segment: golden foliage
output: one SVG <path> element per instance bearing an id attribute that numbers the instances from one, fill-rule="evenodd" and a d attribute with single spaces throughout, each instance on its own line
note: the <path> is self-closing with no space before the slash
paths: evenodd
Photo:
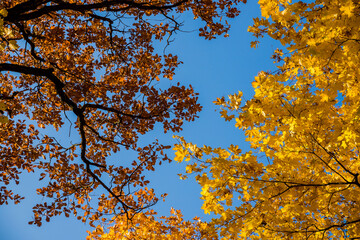
<path id="1" fill-rule="evenodd" d="M 155 212 L 151 211 L 136 214 L 132 220 L 128 221 L 123 217 L 114 218 L 111 222 L 112 226 L 105 231 L 103 227 L 98 226 L 88 237 L 89 240 L 111 240 L 115 239 L 130 240 L 134 239 L 153 240 L 162 240 L 171 239 L 176 240 L 193 239 L 210 240 L 217 239 L 216 232 L 212 232 L 211 229 L 208 229 L 208 224 L 195 217 L 192 221 L 185 221 L 180 211 L 178 210 L 171 209 L 171 215 L 168 217 L 164 217 L 157 218 Z"/>
<path id="2" fill-rule="evenodd" d="M 348 0 L 299 1 L 281 0 L 259 0 L 263 18 L 254 20 L 254 25 L 248 29 L 258 38 L 267 35 L 281 42 L 284 48 L 275 50 L 273 58 L 279 69 L 274 72 L 260 72 L 253 83 L 255 93 L 252 99 L 241 104 L 241 93 L 230 96 L 228 102 L 223 97 L 214 102 L 222 108 L 221 115 L 226 120 L 234 119 L 236 127 L 244 131 L 252 150 L 244 153 L 240 151 L 238 146 L 232 146 L 227 149 L 205 147 L 198 147 L 180 138 L 177 147 L 176 160 L 193 159 L 185 171 L 198 175 L 196 179 L 202 187 L 203 208 L 205 212 L 212 212 L 218 216 L 209 224 L 225 239 L 360 239 L 360 185 L 359 181 L 360 167 L 359 155 L 360 129 L 359 113 L 360 105 L 360 23 L 360 5 L 358 1 Z"/>

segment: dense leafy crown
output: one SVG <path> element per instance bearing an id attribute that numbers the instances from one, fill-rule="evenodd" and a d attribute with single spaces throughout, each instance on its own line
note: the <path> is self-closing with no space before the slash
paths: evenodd
<path id="1" fill-rule="evenodd" d="M 34 207 L 34 219 L 31 223 L 41 226 L 43 220 L 49 221 L 52 216 L 73 214 L 84 221 L 88 220 L 91 224 L 98 220 L 105 221 L 105 216 L 117 216 L 121 219 L 132 219 L 134 213 L 140 212 L 157 201 L 153 190 L 146 187 L 145 170 L 154 170 L 156 164 L 169 160 L 163 150 L 170 147 L 156 141 L 147 145 L 138 145 L 142 135 L 154 129 L 155 124 L 162 124 L 164 131 L 179 131 L 184 121 L 193 121 L 201 108 L 191 86 L 185 87 L 179 83 L 169 84 L 156 84 L 173 79 L 175 68 L 181 63 L 177 57 L 169 53 L 163 53 L 163 48 L 182 27 L 177 17 L 186 12 L 191 12 L 194 18 L 205 23 L 199 31 L 200 36 L 211 39 L 218 35 L 226 34 L 229 28 L 226 19 L 235 17 L 239 12 L 237 4 L 245 0 L 198 1 L 187 0 L 1 0 L 0 5 L 0 109 L 2 116 L 0 127 L 0 204 L 7 204 L 9 200 L 19 203 L 23 197 L 11 191 L 10 183 L 20 183 L 22 171 L 36 172 L 43 184 L 36 192 L 46 198 Z M 125 159 L 115 152 L 130 151 L 137 153 L 136 159 Z M 58 139 L 60 130 L 70 134 L 71 140 Z M 155 44 L 162 47 L 155 50 Z"/>
<path id="2" fill-rule="evenodd" d="M 176 56 L 155 49 L 155 43 L 169 43 L 181 26 L 176 16 L 188 11 L 205 23 L 199 34 L 208 39 L 226 33 L 229 27 L 225 19 L 236 17 L 238 0 L 202 1 L 181 0 L 137 1 L 128 0 L 90 1 L 37 0 L 29 1 L 3 0 L 0 4 L 0 125 L 1 152 L 0 171 L 0 204 L 6 204 L 10 199 L 20 203 L 22 197 L 9 190 L 10 182 L 19 183 L 23 170 L 39 174 L 44 185 L 36 191 L 49 199 L 34 206 L 34 224 L 41 225 L 42 221 L 63 213 L 67 216 L 71 213 L 84 221 L 109 221 L 113 225 L 108 232 L 99 226 L 88 237 L 96 239 L 267 239 L 355 239 L 360 237 L 360 165 L 358 148 L 360 116 L 359 58 L 360 44 L 360 4 L 354 0 L 315 0 L 309 1 L 259 0 L 263 17 L 254 19 L 254 24 L 249 29 L 258 39 L 267 35 L 281 43 L 283 47 L 274 52 L 273 58 L 279 69 L 273 72 L 260 72 L 253 83 L 255 93 L 252 99 L 242 102 L 242 92 L 215 101 L 221 108 L 222 117 L 244 131 L 252 150 L 243 153 L 239 146 L 233 145 L 226 149 L 207 146 L 199 147 L 180 138 L 175 148 L 177 161 L 188 160 L 187 173 L 194 174 L 202 188 L 203 208 L 206 213 L 215 213 L 216 217 L 210 223 L 185 221 L 179 211 L 172 210 L 172 216 L 157 219 L 154 210 L 143 210 L 158 201 L 153 190 L 146 188 L 145 170 L 154 170 L 157 163 L 169 160 L 164 151 L 168 147 L 156 141 L 145 146 L 138 145 L 139 139 L 157 124 L 162 124 L 164 131 L 179 131 L 184 121 L 192 121 L 201 108 L 192 88 L 176 84 L 166 88 L 155 83 L 173 79 L 175 68 L 180 64 Z M 49 132 L 52 127 L 56 130 L 72 129 L 71 135 L 78 134 L 71 142 L 61 141 Z M 133 151 L 139 155 L 137 159 L 122 159 L 118 151 Z M 96 189 L 97 199 L 90 199 Z M 259 42 L 255 40 L 252 44 L 255 48 Z"/>
<path id="3" fill-rule="evenodd" d="M 268 35 L 274 39 L 279 40 L 283 47 L 275 51 L 273 57 L 278 66 L 278 70 L 273 72 L 260 72 L 253 83 L 255 94 L 253 98 L 243 103 L 241 99 L 242 92 L 229 96 L 229 100 L 220 97 L 215 103 L 222 108 L 221 115 L 227 120 L 235 120 L 237 128 L 244 130 L 252 150 L 243 154 L 239 146 L 233 145 L 227 149 L 196 146 L 180 138 L 180 143 L 175 147 L 178 161 L 194 159 L 187 169 L 187 173 L 197 174 L 197 181 L 202 187 L 203 207 L 205 211 L 217 214 L 210 225 L 226 239 L 360 239 L 360 163 L 359 159 L 360 123 L 360 23 L 360 5 L 358 1 L 348 0 L 291 1 L 287 0 L 259 0 L 263 18 L 254 19 L 254 25 L 248 29 L 258 38 Z M 256 40 L 252 46 L 258 45 Z"/>

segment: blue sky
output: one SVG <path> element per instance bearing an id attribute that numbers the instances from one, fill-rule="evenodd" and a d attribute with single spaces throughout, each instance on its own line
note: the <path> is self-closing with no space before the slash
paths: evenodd
<path id="1" fill-rule="evenodd" d="M 250 49 L 250 41 L 255 40 L 247 30 L 248 26 L 252 24 L 252 18 L 260 16 L 260 10 L 255 1 L 249 1 L 243 8 L 239 17 L 231 21 L 232 27 L 228 38 L 221 37 L 210 41 L 198 37 L 198 33 L 193 31 L 196 27 L 191 19 L 185 19 L 183 30 L 191 32 L 179 33 L 175 36 L 175 41 L 167 48 L 167 52 L 177 54 L 184 63 L 177 70 L 173 81 L 179 81 L 185 85 L 190 84 L 199 94 L 199 101 L 204 108 L 195 122 L 185 123 L 183 131 L 177 135 L 184 136 L 186 140 L 201 146 L 206 145 L 226 147 L 231 144 L 236 144 L 245 149 L 249 148 L 241 131 L 235 128 L 233 123 L 226 122 L 221 118 L 217 107 L 212 103 L 217 97 L 226 96 L 241 90 L 244 94 L 243 100 L 250 99 L 253 94 L 251 82 L 260 70 L 271 70 L 275 68 L 270 57 L 279 44 L 268 39 L 262 39 L 258 49 Z M 50 239 L 55 240 L 70 239 L 84 239 L 89 228 L 74 218 L 57 217 L 40 227 L 31 226 L 26 223 L 32 219 L 32 208 L 35 199 L 42 201 L 40 197 L 34 197 L 34 189 L 38 178 L 26 173 L 21 185 L 15 187 L 27 197 L 20 205 L 7 205 L 0 206 L 0 238 L 8 240 L 35 240 Z M 159 202 L 154 208 L 161 214 L 169 214 L 170 208 L 181 209 L 187 220 L 199 215 L 204 219 L 210 219 L 201 211 L 200 189 L 193 179 L 181 181 L 176 174 L 184 172 L 185 164 L 173 163 L 160 165 L 157 170 L 149 174 L 151 185 L 159 194 L 168 192 L 167 202 Z M 171 144 L 175 143 L 171 133 L 163 135 L 160 127 L 145 137 L 150 141 L 157 137 L 161 142 Z M 68 135 L 68 130 L 64 129 L 62 133 Z M 172 149 L 167 153 L 173 157 Z"/>

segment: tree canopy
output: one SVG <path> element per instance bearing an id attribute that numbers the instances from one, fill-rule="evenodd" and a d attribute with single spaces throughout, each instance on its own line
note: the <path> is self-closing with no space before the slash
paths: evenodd
<path id="1" fill-rule="evenodd" d="M 146 145 L 139 144 L 143 135 L 161 125 L 164 131 L 180 132 L 184 121 L 193 121 L 201 109 L 194 88 L 176 82 L 168 87 L 157 83 L 172 80 L 176 69 L 181 62 L 178 57 L 163 50 L 181 30 L 182 24 L 178 17 L 189 13 L 204 24 L 199 30 L 199 35 L 210 40 L 220 35 L 226 35 L 230 27 L 227 20 L 239 15 L 239 4 L 246 0 L 178 0 L 139 1 L 132 0 L 5 0 L 0 3 L 0 199 L 0 204 L 19 203 L 24 198 L 10 188 L 11 183 L 20 183 L 23 171 L 31 172 L 40 177 L 42 185 L 36 192 L 46 198 L 33 207 L 34 220 L 29 223 L 39 225 L 57 215 L 74 216 L 96 228 L 89 234 L 88 239 L 348 239 L 360 239 L 360 167 L 358 142 L 360 135 L 360 86 L 358 80 L 360 73 L 360 4 L 354 0 L 311 0 L 307 1 L 273 0 L 259 0 L 263 18 L 256 18 L 248 30 L 258 39 L 250 44 L 256 48 L 266 36 L 279 41 L 282 47 L 274 51 L 273 57 L 276 71 L 261 71 L 253 80 L 254 96 L 249 100 L 242 100 L 242 91 L 226 97 L 219 97 L 215 102 L 221 109 L 221 116 L 244 132 L 252 149 L 244 152 L 238 142 L 226 148 L 195 145 L 178 136 L 179 143 L 175 145 L 176 161 L 190 161 L 183 179 L 192 173 L 202 188 L 203 210 L 216 216 L 209 222 L 202 222 L 198 217 L 191 221 L 186 220 L 178 210 L 171 210 L 171 215 L 159 217 L 150 207 L 160 199 L 152 188 L 148 188 L 147 171 L 155 171 L 157 164 L 171 161 L 165 151 L 171 147 L 156 140 Z M 56 132 L 66 130 L 72 137 L 72 141 L 62 141 Z M 121 154 L 124 150 L 137 153 L 137 159 L 123 159 Z M 109 228 L 95 227 L 99 222 L 111 224 Z"/>
<path id="2" fill-rule="evenodd" d="M 202 187 L 203 208 L 205 212 L 217 214 L 207 228 L 218 232 L 223 239 L 360 239 L 360 163 L 359 159 L 360 121 L 359 67 L 360 33 L 360 5 L 358 1 L 346 0 L 337 1 L 329 0 L 304 1 L 276 0 L 260 0 L 260 4 L 263 17 L 254 19 L 254 25 L 248 28 L 258 39 L 268 36 L 279 41 L 283 47 L 275 51 L 272 57 L 277 67 L 277 71 L 261 71 L 252 83 L 255 93 L 252 99 L 243 102 L 241 92 L 225 97 L 218 98 L 215 102 L 221 109 L 221 116 L 227 121 L 233 121 L 236 127 L 244 131 L 252 150 L 243 152 L 236 142 L 227 149 L 210 146 L 200 147 L 180 137 L 179 144 L 175 147 L 177 161 L 191 161 L 186 170 L 187 174 L 195 174 L 197 181 Z M 253 41 L 252 46 L 256 47 L 261 41 Z"/>
<path id="3" fill-rule="evenodd" d="M 35 172 L 34 176 L 40 176 L 43 186 L 37 189 L 37 194 L 44 196 L 44 200 L 33 207 L 34 220 L 29 223 L 39 225 L 57 215 L 74 215 L 79 219 L 93 226 L 95 221 L 105 221 L 113 216 L 117 219 L 139 219 L 147 213 L 150 221 L 152 212 L 139 213 L 158 201 L 153 189 L 147 188 L 146 171 L 154 171 L 157 165 L 169 160 L 165 151 L 169 146 L 155 140 L 144 146 L 139 144 L 141 137 L 158 125 L 162 125 L 164 131 L 179 132 L 184 121 L 193 121 L 202 107 L 197 102 L 197 95 L 191 86 L 184 86 L 177 82 L 168 87 L 156 83 L 172 80 L 176 69 L 181 62 L 176 56 L 163 50 L 181 29 L 182 23 L 177 19 L 188 12 L 205 24 L 199 30 L 199 35 L 209 40 L 227 33 L 229 26 L 227 19 L 236 17 L 239 13 L 239 4 L 246 0 L 199 1 L 187 0 L 160 0 L 156 1 L 118 0 L 4 0 L 0 2 L 0 106 L 1 115 L 0 126 L 0 204 L 19 203 L 23 198 L 20 193 L 14 193 L 8 184 L 20 182 L 22 172 Z M 131 151 L 137 154 L 137 159 L 122 159 L 121 151 Z M 72 141 L 65 141 L 58 138 L 57 131 L 68 131 Z M 187 227 L 178 213 L 173 212 L 181 222 L 171 223 L 176 228 Z"/>

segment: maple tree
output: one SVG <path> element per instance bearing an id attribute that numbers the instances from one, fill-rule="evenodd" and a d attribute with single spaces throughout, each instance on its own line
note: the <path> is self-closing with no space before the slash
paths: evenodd
<path id="1" fill-rule="evenodd" d="M 360 39 L 360 2 L 351 0 L 319 0 L 313 1 L 259 0 L 263 18 L 254 18 L 254 25 L 248 28 L 258 39 L 267 35 L 281 43 L 282 47 L 274 52 L 273 58 L 278 70 L 271 72 L 260 72 L 253 82 L 254 96 L 249 100 L 243 102 L 241 92 L 229 96 L 227 101 L 223 96 L 214 102 L 221 107 L 221 116 L 228 121 L 234 121 L 236 127 L 243 131 L 252 149 L 243 153 L 239 145 L 232 145 L 228 148 L 200 147 L 180 137 L 179 142 L 175 147 L 177 161 L 190 161 L 182 178 L 186 178 L 188 174 L 194 174 L 202 189 L 203 208 L 206 213 L 213 213 L 217 216 L 209 224 L 208 228 L 218 232 L 223 239 L 360 239 L 360 163 L 359 159 L 360 121 L 360 67 L 359 63 Z M 254 41 L 251 46 L 256 47 L 260 41 Z"/>
<path id="2" fill-rule="evenodd" d="M 169 239 L 189 239 L 210 240 L 217 239 L 217 233 L 208 228 L 209 225 L 205 222 L 202 222 L 199 218 L 195 217 L 192 221 L 186 221 L 184 220 L 180 210 L 171 209 L 171 216 L 165 217 L 167 216 L 158 217 L 154 211 L 150 211 L 143 213 L 136 214 L 132 220 L 127 222 L 124 216 L 113 219 L 112 224 L 114 224 L 106 232 L 102 226 L 98 226 L 89 236 L 90 239 L 98 240 L 123 239 L 158 239 L 162 240 Z"/>
<path id="3" fill-rule="evenodd" d="M 34 176 L 40 176 L 42 186 L 37 189 L 37 194 L 44 196 L 44 200 L 33 207 L 34 220 L 29 223 L 40 226 L 44 220 L 48 221 L 54 216 L 62 214 L 66 216 L 72 214 L 82 221 L 88 221 L 92 227 L 95 221 L 105 221 L 111 216 L 119 225 L 121 220 L 131 219 L 135 222 L 142 218 L 147 219 L 151 225 L 153 212 L 138 213 L 158 202 L 153 189 L 147 188 L 146 172 L 155 170 L 156 165 L 170 160 L 164 151 L 171 147 L 156 141 L 145 146 L 138 143 L 141 136 L 154 129 L 155 125 L 162 125 L 164 131 L 180 132 L 183 122 L 194 120 L 201 108 L 197 101 L 197 95 L 191 86 L 186 87 L 175 83 L 166 88 L 157 85 L 158 81 L 171 80 L 180 62 L 176 56 L 155 48 L 155 44 L 166 46 L 182 26 L 177 17 L 184 13 L 192 12 L 194 19 L 200 19 L 205 25 L 199 29 L 199 35 L 207 39 L 226 34 L 229 29 L 226 19 L 233 18 L 239 14 L 238 4 L 246 0 L 197 1 L 193 0 L 161 0 L 155 1 L 129 0 L 1 0 L 0 5 L 0 109 L 4 118 L 0 124 L 0 182 L 0 204 L 6 204 L 10 201 L 21 202 L 22 196 L 12 191 L 10 183 L 20 184 L 22 172 L 35 172 Z M 173 218 L 177 220 L 161 227 L 191 228 L 195 231 L 201 224 L 189 224 L 183 220 L 180 213 L 175 212 Z M 70 141 L 60 140 L 57 131 L 69 131 L 74 138 Z M 122 159 L 122 151 L 131 151 L 138 155 L 137 159 Z"/>

